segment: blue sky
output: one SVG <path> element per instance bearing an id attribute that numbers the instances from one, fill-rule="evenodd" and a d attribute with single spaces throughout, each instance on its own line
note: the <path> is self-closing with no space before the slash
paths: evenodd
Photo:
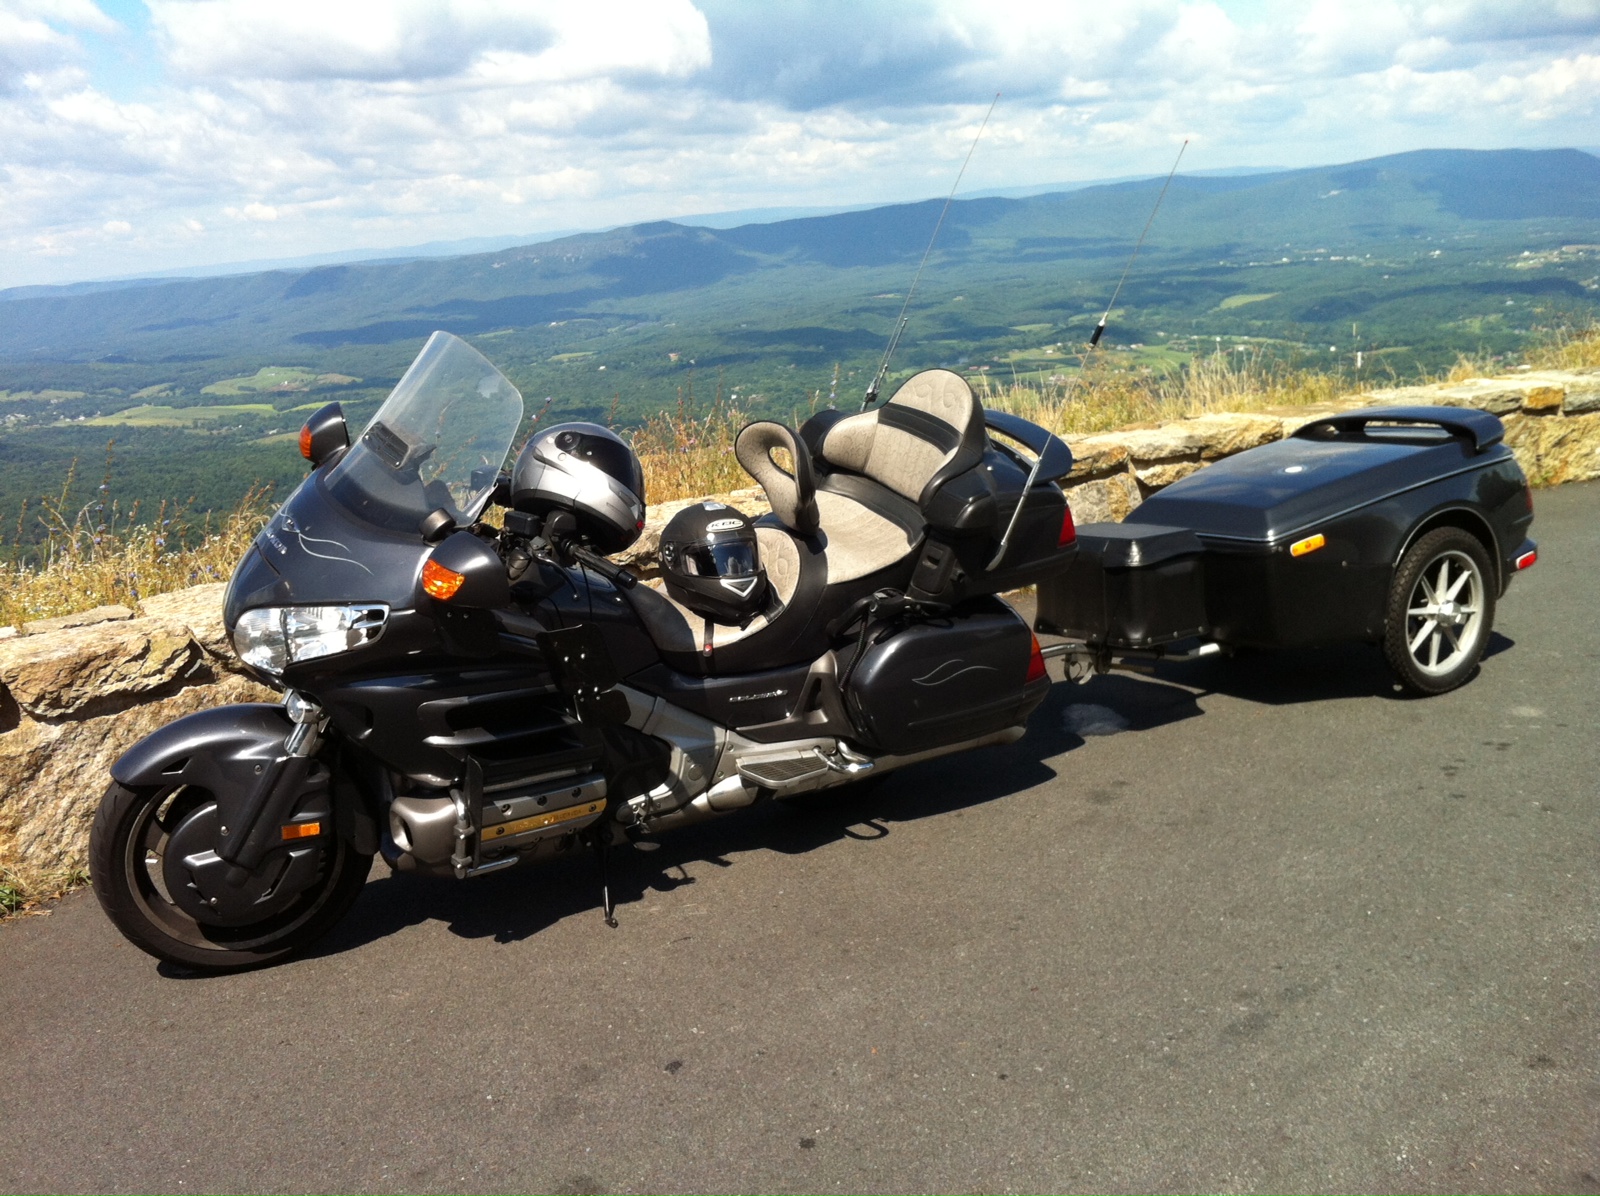
<path id="1" fill-rule="evenodd" d="M 900 0 L 761 0 L 0 0 L 0 286 L 115 276 L 222 262 L 606 225 L 714 210 L 890 201 L 945 193 L 995 90 L 1005 93 L 963 186 L 973 190 L 1164 171 L 1187 136 L 1186 168 L 1322 164 L 1423 147 L 1600 145 L 1600 0 L 1305 0 L 1301 2 L 1186 0 Z"/>

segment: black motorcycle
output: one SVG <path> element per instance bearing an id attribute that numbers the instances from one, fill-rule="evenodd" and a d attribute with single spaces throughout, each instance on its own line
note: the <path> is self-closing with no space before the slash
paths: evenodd
<path id="1" fill-rule="evenodd" d="M 956 751 L 1018 739 L 1049 686 L 1043 654 L 1028 625 L 994 595 L 1063 574 L 1076 548 L 1072 517 L 1058 486 L 1072 459 L 1062 441 L 1017 417 L 984 410 L 962 378 L 943 369 L 916 374 L 883 406 L 849 416 L 824 411 L 798 431 L 760 421 L 739 434 L 736 455 L 769 496 L 772 513 L 749 525 L 735 512 L 698 507 L 663 533 L 664 595 L 605 558 L 633 544 L 644 527 L 645 497 L 639 461 L 617 436 L 594 424 L 558 423 L 531 437 L 508 474 L 502 468 L 525 415 L 520 393 L 482 356 L 456 337 L 437 332 L 354 444 L 337 403 L 315 414 L 300 437 L 313 471 L 265 527 L 231 578 L 224 618 L 243 666 L 285 695 L 281 704 L 234 705 L 187 716 L 151 735 L 118 760 L 91 834 L 91 874 L 100 903 L 125 936 L 150 954 L 195 969 L 220 970 L 274 961 L 323 935 L 355 902 L 376 852 L 395 870 L 472 877 L 575 848 L 598 852 L 766 799 L 792 799 Z"/>

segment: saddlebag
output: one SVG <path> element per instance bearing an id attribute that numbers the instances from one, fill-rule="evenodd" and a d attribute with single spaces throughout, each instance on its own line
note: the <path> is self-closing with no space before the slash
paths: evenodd
<path id="1" fill-rule="evenodd" d="M 1047 693 L 1050 684 L 1041 667 L 1030 681 L 1034 640 L 1025 622 L 997 598 L 975 600 L 962 615 L 931 621 L 878 627 L 868 638 L 868 645 L 850 669 L 846 690 L 849 714 L 869 746 L 883 752 L 904 755 L 973 739 L 1022 724 Z"/>
<path id="2" fill-rule="evenodd" d="M 1208 632 L 1202 541 L 1188 528 L 1138 523 L 1099 523 L 1078 528 L 1078 552 L 1065 571 L 1039 584 L 1036 623 L 1038 631 L 1120 648 L 1147 648 Z"/>

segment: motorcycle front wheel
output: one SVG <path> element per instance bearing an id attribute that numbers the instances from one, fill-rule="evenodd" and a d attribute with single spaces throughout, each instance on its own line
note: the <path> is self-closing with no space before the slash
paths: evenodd
<path id="1" fill-rule="evenodd" d="M 233 971 L 274 962 L 310 945 L 345 915 L 358 897 L 370 869 L 372 856 L 359 853 L 335 834 L 324 837 L 311 883 L 280 900 L 263 900 L 260 920 L 236 919 L 225 925 L 206 924 L 187 911 L 171 892 L 172 872 L 167 866 L 168 841 L 187 819 L 205 811 L 213 799 L 205 790 L 185 785 L 132 788 L 113 782 L 101 801 L 90 834 L 90 875 L 95 894 L 109 918 L 129 941 L 156 958 L 188 968 L 211 972 Z"/>

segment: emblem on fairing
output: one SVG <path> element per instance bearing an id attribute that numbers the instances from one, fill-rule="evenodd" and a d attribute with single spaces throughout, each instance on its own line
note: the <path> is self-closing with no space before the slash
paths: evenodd
<path id="1" fill-rule="evenodd" d="M 915 684 L 927 686 L 937 686 L 974 671 L 998 671 L 991 666 L 973 665 L 962 667 L 964 663 L 960 658 L 941 663 L 923 677 L 913 679 Z"/>

